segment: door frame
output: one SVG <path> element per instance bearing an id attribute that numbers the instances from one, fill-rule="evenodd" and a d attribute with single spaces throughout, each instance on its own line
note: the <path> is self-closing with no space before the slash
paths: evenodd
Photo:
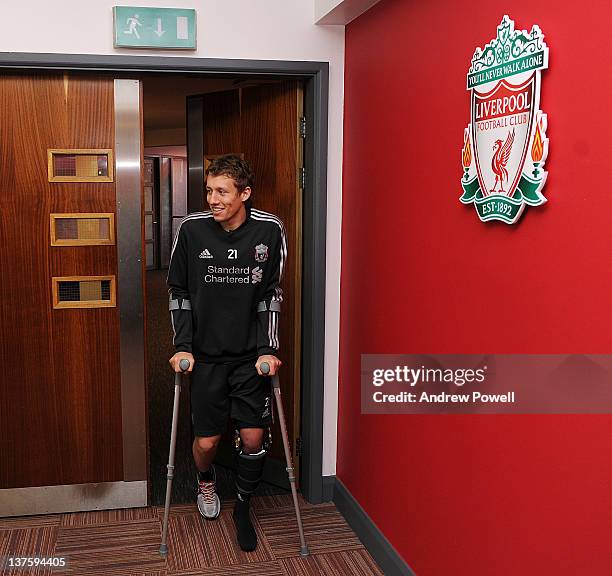
<path id="1" fill-rule="evenodd" d="M 182 57 L 25 53 L 6 53 L 0 53 L 0 69 L 48 71 L 52 70 L 115 73 L 121 74 L 140 73 L 194 74 L 205 76 L 220 76 L 299 78 L 304 81 L 304 112 L 306 119 L 306 138 L 304 144 L 304 162 L 307 169 L 303 203 L 302 333 L 301 362 L 302 385 L 301 420 L 302 425 L 301 488 L 303 495 L 309 502 L 318 503 L 324 501 L 323 477 L 322 473 L 324 393 L 326 233 L 327 197 L 327 152 L 329 64 L 325 62 L 222 59 Z"/>

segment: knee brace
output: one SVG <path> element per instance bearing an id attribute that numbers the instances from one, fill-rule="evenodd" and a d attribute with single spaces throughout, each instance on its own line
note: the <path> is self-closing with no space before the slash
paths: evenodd
<path id="1" fill-rule="evenodd" d="M 271 428 L 269 427 L 264 430 L 262 445 L 262 449 L 268 452 L 272 444 L 272 439 Z M 240 453 L 242 448 L 242 441 L 240 437 L 240 433 L 239 429 L 234 429 L 234 447 L 237 453 Z"/>
<path id="2" fill-rule="evenodd" d="M 263 470 L 265 462 L 265 458 L 267 453 L 265 449 L 255 454 L 246 454 L 241 451 L 237 455 L 238 461 L 236 479 L 236 487 L 239 493 L 246 495 L 250 495 L 255 492 L 263 475 Z"/>

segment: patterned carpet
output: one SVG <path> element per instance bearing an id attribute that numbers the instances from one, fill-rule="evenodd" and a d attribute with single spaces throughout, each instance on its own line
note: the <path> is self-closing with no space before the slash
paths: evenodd
<path id="1" fill-rule="evenodd" d="M 303 559 L 299 554 L 299 538 L 291 496 L 277 487 L 262 483 L 253 502 L 253 521 L 260 541 L 257 550 L 251 553 L 243 553 L 237 545 L 232 516 L 234 489 L 233 472 L 230 466 L 217 465 L 218 492 L 223 500 L 221 516 L 215 521 L 203 521 L 194 506 L 195 470 L 192 459 L 188 387 L 181 395 L 181 413 L 177 445 L 175 478 L 173 484 L 173 505 L 169 523 L 169 556 L 165 559 L 159 555 L 173 394 L 173 379 L 167 361 L 172 352 L 164 271 L 147 272 L 147 295 L 150 462 L 153 507 L 145 508 L 11 518 L 0 518 L 0 574 L 32 576 L 66 574 L 85 576 L 302 576 L 319 575 L 342 576 L 383 575 L 332 502 L 314 506 L 299 498 L 306 539 L 312 555 Z M 30 558 L 65 558 L 66 567 L 9 568 L 9 557 Z M 223 460 L 230 462 L 227 449 Z"/>
<path id="2" fill-rule="evenodd" d="M 199 515 L 193 504 L 173 506 L 169 523 L 168 556 L 165 560 L 158 554 L 164 510 L 160 507 L 2 519 L 0 525 L 0 575 L 21 574 L 32 576 L 63 574 L 98 576 L 304 576 L 316 575 L 345 576 L 383 575 L 370 556 L 332 503 L 312 505 L 300 499 L 305 536 L 312 555 L 303 559 L 299 554 L 299 539 L 291 497 L 287 495 L 257 496 L 253 501 L 253 518 L 259 541 L 258 549 L 251 553 L 244 553 L 238 548 L 232 517 L 233 501 L 223 501 L 221 516 L 216 521 L 205 521 Z M 7 557 L 62 557 L 67 560 L 64 568 L 37 568 L 10 570 L 7 566 Z"/>

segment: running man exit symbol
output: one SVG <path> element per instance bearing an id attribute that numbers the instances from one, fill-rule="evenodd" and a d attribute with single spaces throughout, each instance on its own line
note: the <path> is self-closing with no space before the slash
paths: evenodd
<path id="1" fill-rule="evenodd" d="M 114 47 L 119 48 L 192 49 L 196 49 L 196 10 L 190 9 L 155 8 L 124 6 L 115 6 L 113 10 L 114 18 Z"/>
<path id="2" fill-rule="evenodd" d="M 140 40 L 140 36 L 138 32 L 137 27 L 142 25 L 139 20 L 139 15 L 135 14 L 134 16 L 127 19 L 127 23 L 130 27 L 122 32 L 125 34 L 134 34 Z"/>

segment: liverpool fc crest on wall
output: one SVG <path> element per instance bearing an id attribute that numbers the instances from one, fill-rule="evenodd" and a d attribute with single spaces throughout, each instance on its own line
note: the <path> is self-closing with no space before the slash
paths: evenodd
<path id="1" fill-rule="evenodd" d="M 541 70 L 548 68 L 548 50 L 539 27 L 535 24 L 530 32 L 514 30 L 514 22 L 505 15 L 497 29 L 497 37 L 482 49 L 476 48 L 467 77 L 467 89 L 471 91 L 471 122 L 465 130 L 462 157 L 464 172 L 462 180 L 463 194 L 460 199 L 463 204 L 473 203 L 481 221 L 500 220 L 509 224 L 515 223 L 523 212 L 525 205 L 537 206 L 547 201 L 541 192 L 547 176 L 544 166 L 548 150 L 548 141 L 546 137 L 547 117 L 539 108 L 540 98 Z"/>

